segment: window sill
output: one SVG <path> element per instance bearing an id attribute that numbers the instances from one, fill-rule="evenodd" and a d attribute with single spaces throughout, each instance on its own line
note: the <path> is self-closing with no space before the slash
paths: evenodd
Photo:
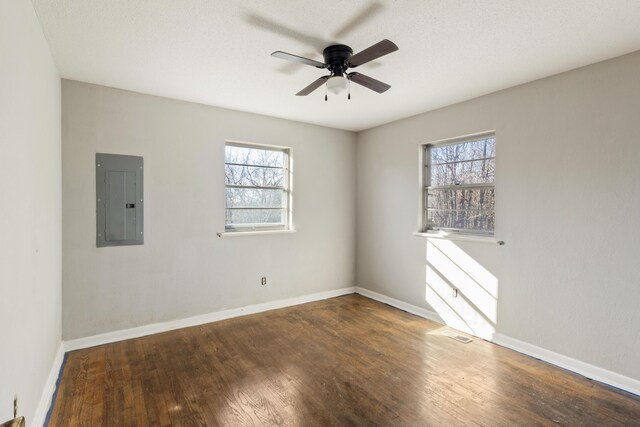
<path id="1" fill-rule="evenodd" d="M 430 238 L 434 238 L 448 240 L 463 241 L 494 244 L 504 245 L 504 241 L 498 240 L 493 236 L 472 235 L 455 233 L 439 232 L 431 231 L 433 232 L 417 232 L 413 233 L 414 236 Z"/>
<path id="2" fill-rule="evenodd" d="M 235 237 L 248 236 L 262 235 L 281 234 L 289 234 L 298 232 L 294 229 L 284 229 L 280 230 L 262 230 L 240 231 L 235 231 L 221 232 L 217 233 L 218 237 L 223 238 Z"/>

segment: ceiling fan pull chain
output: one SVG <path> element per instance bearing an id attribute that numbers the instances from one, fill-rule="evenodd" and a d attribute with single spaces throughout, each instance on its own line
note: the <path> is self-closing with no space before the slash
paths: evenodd
<path id="1" fill-rule="evenodd" d="M 328 99 L 328 85 L 329 84 L 325 83 L 325 101 L 329 100 Z"/>
<path id="2" fill-rule="evenodd" d="M 350 91 L 350 86 L 351 80 L 348 78 L 347 77 L 348 83 L 348 100 L 352 99 L 351 98 Z"/>

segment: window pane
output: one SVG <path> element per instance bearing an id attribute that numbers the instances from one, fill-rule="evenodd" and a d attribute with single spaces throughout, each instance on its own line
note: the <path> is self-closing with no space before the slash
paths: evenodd
<path id="1" fill-rule="evenodd" d="M 495 190 L 492 185 L 495 181 L 495 149 L 496 141 L 494 136 L 485 136 L 474 140 L 430 148 L 427 160 L 427 175 L 425 185 L 429 187 L 451 187 L 449 188 L 426 188 L 427 228 L 452 229 L 485 232 L 493 232 L 495 221 Z M 463 188 L 476 184 L 489 184 L 490 186 L 471 188 Z"/>
<path id="2" fill-rule="evenodd" d="M 271 225 L 275 226 L 280 225 L 284 225 L 285 221 L 285 209 L 253 209 L 247 210 L 227 209 L 226 214 L 225 223 L 227 227 L 231 226 L 246 225 L 258 225 L 267 226 Z"/>
<path id="3" fill-rule="evenodd" d="M 488 183 L 493 183 L 495 179 L 495 158 L 482 160 L 436 165 L 431 165 L 431 181 L 430 185 L 434 186 L 467 184 Z"/>
<path id="4" fill-rule="evenodd" d="M 489 188 L 446 189 L 429 189 L 427 196 L 427 206 L 429 210 L 434 209 L 459 210 L 495 210 L 495 188 Z"/>
<path id="5" fill-rule="evenodd" d="M 277 151 L 266 149 L 260 149 L 227 145 L 225 149 L 225 163 L 231 163 L 261 166 L 284 167 L 285 163 L 285 153 L 282 151 Z"/>
<path id="6" fill-rule="evenodd" d="M 284 190 L 279 190 L 247 188 L 226 188 L 226 208 L 279 208 L 286 207 L 286 195 Z"/>
<path id="7" fill-rule="evenodd" d="M 482 158 L 495 157 L 495 136 L 451 145 L 449 145 L 431 148 L 431 164 L 453 162 L 457 162 Z"/>
<path id="8" fill-rule="evenodd" d="M 227 229 L 241 228 L 266 227 L 282 228 L 286 226 L 288 221 L 289 176 L 288 165 L 288 150 L 275 148 L 256 146 L 235 146 L 231 144 L 225 146 L 225 180 L 226 188 L 225 225 Z"/>
<path id="9" fill-rule="evenodd" d="M 428 212 L 428 228 L 443 228 L 467 230 L 478 231 L 493 232 L 495 224 L 495 215 L 494 211 L 476 211 L 472 210 L 454 211 L 431 210 L 431 208 Z"/>
<path id="10" fill-rule="evenodd" d="M 283 186 L 285 182 L 285 169 L 246 166 L 230 165 L 226 164 L 225 167 L 225 184 L 230 185 L 261 186 L 269 187 L 273 186 L 278 187 Z"/>

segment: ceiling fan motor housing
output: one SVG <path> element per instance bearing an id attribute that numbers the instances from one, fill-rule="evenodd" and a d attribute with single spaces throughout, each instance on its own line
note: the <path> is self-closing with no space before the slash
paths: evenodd
<path id="1" fill-rule="evenodd" d="M 349 67 L 348 60 L 353 54 L 353 50 L 348 46 L 339 44 L 329 46 L 323 50 L 323 56 L 328 69 L 331 73 L 332 76 L 342 76 Z"/>

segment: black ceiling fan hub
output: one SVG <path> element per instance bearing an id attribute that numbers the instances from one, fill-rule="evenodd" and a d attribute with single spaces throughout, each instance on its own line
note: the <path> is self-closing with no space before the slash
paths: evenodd
<path id="1" fill-rule="evenodd" d="M 347 61 L 353 54 L 353 50 L 348 46 L 340 44 L 329 46 L 323 50 L 324 61 L 332 75 L 342 75 L 347 70 L 348 66 Z"/>

